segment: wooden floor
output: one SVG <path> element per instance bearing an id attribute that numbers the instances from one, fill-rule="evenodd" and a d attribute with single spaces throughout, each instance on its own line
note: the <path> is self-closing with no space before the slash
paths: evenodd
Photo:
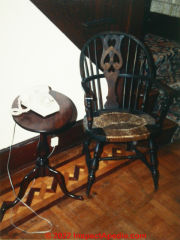
<path id="1" fill-rule="evenodd" d="M 40 213 L 41 216 L 46 218 L 51 221 L 53 225 L 51 233 L 47 234 L 30 234 L 24 233 L 17 229 L 12 229 L 2 233 L 1 239 L 85 239 L 85 235 L 90 239 L 107 239 L 109 234 L 114 234 L 109 239 L 136 239 L 159 240 L 176 240 L 180 239 L 180 141 L 170 145 L 166 145 L 160 148 L 159 155 L 159 169 L 160 173 L 159 190 L 154 192 L 151 175 L 148 169 L 139 160 L 135 161 L 130 164 L 111 172 L 105 175 L 94 184 L 92 190 L 91 198 L 87 199 L 85 195 L 85 188 L 81 189 L 78 193 L 84 195 L 84 201 L 80 201 L 67 198 L 60 201 Z M 27 231 L 38 231 L 47 230 L 50 226 L 44 221 L 36 217 L 32 217 L 19 226 Z M 65 158 L 71 155 L 77 155 L 81 152 L 81 145 L 67 152 L 60 154 L 52 159 L 53 163 L 60 161 L 59 159 Z M 2 187 L 8 184 L 7 180 L 2 180 Z M 93 235 L 89 236 L 86 234 L 95 234 L 94 238 Z M 106 153 L 110 152 L 108 147 Z M 81 159 L 85 157 L 79 155 Z"/>

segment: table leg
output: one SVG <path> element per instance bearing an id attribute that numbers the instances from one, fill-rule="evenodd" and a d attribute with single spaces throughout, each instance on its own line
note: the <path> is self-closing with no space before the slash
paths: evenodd
<path id="1" fill-rule="evenodd" d="M 52 168 L 48 166 L 47 165 L 48 175 L 54 177 L 57 181 L 63 193 L 67 196 L 75 199 L 82 200 L 83 200 L 83 197 L 81 196 L 72 194 L 67 190 L 65 182 L 64 177 L 60 172 L 55 170 Z"/>
<path id="2" fill-rule="evenodd" d="M 54 177 L 57 181 L 61 189 L 66 196 L 76 199 L 81 200 L 83 200 L 83 197 L 81 196 L 76 195 L 72 194 L 67 190 L 65 182 L 64 177 L 59 171 L 57 171 L 49 166 L 48 156 L 49 154 L 49 147 L 47 139 L 47 134 L 45 133 L 41 133 L 40 136 L 40 140 L 38 146 L 38 156 L 36 164 L 41 167 L 40 170 L 40 176 L 49 176 Z"/>
<path id="3" fill-rule="evenodd" d="M 38 172 L 39 168 L 37 167 L 36 167 L 27 175 L 26 175 L 20 185 L 20 189 L 18 194 L 14 201 L 10 202 L 5 201 L 2 205 L 0 211 L 0 222 L 1 222 L 3 218 L 6 211 L 16 205 L 23 197 L 31 181 L 37 177 L 38 176 Z"/>

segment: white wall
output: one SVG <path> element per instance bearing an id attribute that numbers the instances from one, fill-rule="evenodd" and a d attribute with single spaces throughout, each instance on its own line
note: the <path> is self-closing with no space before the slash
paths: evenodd
<path id="1" fill-rule="evenodd" d="M 0 0 L 0 30 L 1 34 L 0 39 L 0 105 L 1 112 L 0 123 L 0 149 L 10 146 L 14 124 L 10 111 L 11 105 L 15 97 L 20 93 L 22 89 L 28 85 L 41 84 L 47 84 L 56 90 L 70 97 L 74 102 L 78 110 L 78 120 L 84 117 L 83 97 L 83 91 L 80 82 L 81 82 L 79 70 L 79 59 L 80 51 L 63 33 L 28 0 Z M 17 126 L 14 143 L 17 143 L 32 137 L 36 135 Z"/>

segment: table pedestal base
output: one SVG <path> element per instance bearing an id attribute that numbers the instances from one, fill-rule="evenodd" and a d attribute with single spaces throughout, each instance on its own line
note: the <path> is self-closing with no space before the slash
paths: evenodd
<path id="1" fill-rule="evenodd" d="M 48 158 L 49 150 L 47 139 L 47 134 L 41 132 L 40 136 L 40 140 L 38 146 L 38 154 L 39 156 L 36 161 L 36 167 L 27 175 L 24 178 L 20 185 L 20 189 L 18 194 L 14 201 L 10 202 L 3 202 L 3 203 L 0 210 L 0 220 L 1 222 L 3 218 L 6 211 L 16 205 L 23 197 L 31 181 L 39 177 L 43 177 L 47 176 L 54 177 L 57 181 L 63 193 L 67 196 L 75 199 L 82 200 L 83 200 L 83 197 L 81 196 L 76 195 L 72 194 L 67 190 L 64 177 L 59 171 L 57 171 L 49 166 L 48 162 Z"/>

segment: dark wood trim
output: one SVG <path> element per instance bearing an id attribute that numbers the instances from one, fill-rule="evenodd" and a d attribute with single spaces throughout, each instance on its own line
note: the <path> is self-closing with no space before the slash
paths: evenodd
<path id="1" fill-rule="evenodd" d="M 146 19 L 145 26 L 145 33 L 150 33 L 164 37 L 175 41 L 180 42 L 180 18 L 170 16 L 162 14 L 152 12 L 151 11 Z"/>
<path id="2" fill-rule="evenodd" d="M 66 1 L 62 0 L 30 0 L 33 4 L 55 24 L 76 46 L 81 49 L 84 44 L 89 38 L 98 33 L 111 30 L 112 31 L 119 31 L 131 33 L 139 38 L 142 37 L 142 28 L 144 16 L 144 8 L 146 0 L 83 0 L 70 0 Z"/>
<path id="3" fill-rule="evenodd" d="M 163 145 L 171 143 L 172 139 L 173 136 L 175 132 L 178 127 L 178 124 L 175 122 L 169 119 L 165 119 L 163 123 L 163 129 L 157 140 L 158 144 Z"/>
<path id="4" fill-rule="evenodd" d="M 16 171 L 18 171 L 24 168 L 25 168 L 35 162 L 37 145 L 39 140 L 39 136 L 32 138 L 12 146 L 12 150 L 11 155 L 10 164 L 9 166 L 12 173 Z M 82 120 L 80 120 L 76 122 L 76 123 L 73 127 L 66 131 L 65 131 L 58 134 L 56 135 L 59 136 L 59 144 L 56 148 L 54 152 L 54 154 L 64 151 L 64 150 L 76 145 L 80 144 L 83 140 L 84 137 Z M 10 147 L 0 150 L 0 177 L 4 177 L 7 173 L 7 163 Z M 50 137 L 51 139 L 52 135 L 49 135 L 48 141 L 50 142 Z"/>

